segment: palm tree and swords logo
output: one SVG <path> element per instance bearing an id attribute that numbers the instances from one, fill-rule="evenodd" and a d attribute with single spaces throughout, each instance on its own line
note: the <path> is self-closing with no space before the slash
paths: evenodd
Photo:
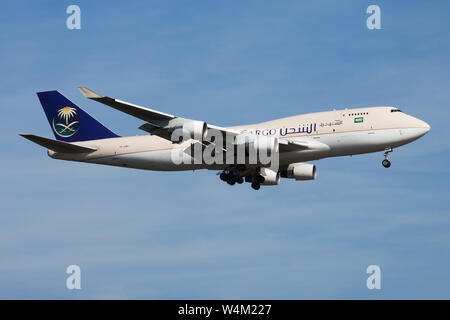
<path id="1" fill-rule="evenodd" d="M 65 138 L 69 137 L 73 135 L 77 132 L 79 128 L 80 122 L 79 116 L 76 109 L 72 107 L 66 106 L 58 110 L 53 120 L 53 128 L 56 134 L 60 136 Z"/>

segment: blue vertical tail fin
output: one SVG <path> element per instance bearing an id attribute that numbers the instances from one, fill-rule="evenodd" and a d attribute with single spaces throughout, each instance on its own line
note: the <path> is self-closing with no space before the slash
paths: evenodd
<path id="1" fill-rule="evenodd" d="M 46 91 L 37 93 L 39 99 L 56 139 L 62 141 L 69 142 L 83 141 L 120 137 L 111 131 L 57 91 Z"/>

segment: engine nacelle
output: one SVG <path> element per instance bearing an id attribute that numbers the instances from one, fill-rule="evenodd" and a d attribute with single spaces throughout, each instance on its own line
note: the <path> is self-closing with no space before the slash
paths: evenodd
<path id="1" fill-rule="evenodd" d="M 264 179 L 264 181 L 260 184 L 263 185 L 278 185 L 280 181 L 280 173 L 277 171 L 272 170 L 267 168 L 261 168 L 260 173 L 260 174 Z"/>
<path id="2" fill-rule="evenodd" d="M 286 172 L 286 177 L 288 178 L 292 178 L 298 180 L 312 180 L 316 178 L 316 166 L 314 165 L 309 164 L 305 163 L 293 163 L 288 166 Z"/>
<path id="3" fill-rule="evenodd" d="M 183 138 L 183 140 L 192 139 L 202 140 L 206 140 L 207 135 L 208 131 L 208 126 L 206 122 L 194 120 L 191 120 L 184 122 L 182 126 L 175 127 L 172 132 L 172 140 L 181 141 L 180 139 Z"/>

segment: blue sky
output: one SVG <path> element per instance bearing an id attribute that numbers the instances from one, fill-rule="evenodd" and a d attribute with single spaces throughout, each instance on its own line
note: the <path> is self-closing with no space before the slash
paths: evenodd
<path id="1" fill-rule="evenodd" d="M 450 298 L 450 179 L 449 159 L 450 43 L 448 17 L 450 5 L 447 1 L 304 1 L 143 1 L 123 2 L 75 1 L 3 1 L 0 13 L 0 104 L 3 116 L 0 140 L 1 177 L 0 192 L 0 298 L 103 298 L 196 299 L 271 298 L 275 299 L 328 298 L 337 299 Z M 17 136 L 21 132 L 53 137 L 35 92 L 57 89 L 119 135 L 137 135 L 142 122 L 82 97 L 75 87 L 82 85 L 111 96 L 171 113 L 223 126 L 263 121 L 297 114 L 348 107 L 392 105 L 431 124 L 432 129 L 424 138 L 394 151 L 390 170 L 381 167 L 382 153 L 317 161 L 318 180 L 305 182 L 285 180 L 277 187 L 263 187 L 257 193 L 247 185 L 229 187 L 208 171 L 173 173 L 149 172 L 51 160 L 43 149 Z M 65 287 L 67 265 L 78 264 L 82 271 L 82 290 L 69 292 Z M 381 6 L 382 30 L 371 31 L 366 28 L 366 8 L 372 3 Z M 82 13 L 82 30 L 66 29 L 66 7 L 78 3 Z M 380 265 L 382 273 L 382 290 L 366 289 L 367 265 Z"/>

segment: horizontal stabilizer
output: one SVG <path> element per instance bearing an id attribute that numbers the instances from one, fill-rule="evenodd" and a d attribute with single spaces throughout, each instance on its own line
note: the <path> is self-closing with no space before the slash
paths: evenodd
<path id="1" fill-rule="evenodd" d="M 35 135 L 27 134 L 19 134 L 23 137 L 41 146 L 56 152 L 65 153 L 88 153 L 96 151 L 96 149 L 81 146 L 69 143 L 64 142 L 43 137 Z"/>

